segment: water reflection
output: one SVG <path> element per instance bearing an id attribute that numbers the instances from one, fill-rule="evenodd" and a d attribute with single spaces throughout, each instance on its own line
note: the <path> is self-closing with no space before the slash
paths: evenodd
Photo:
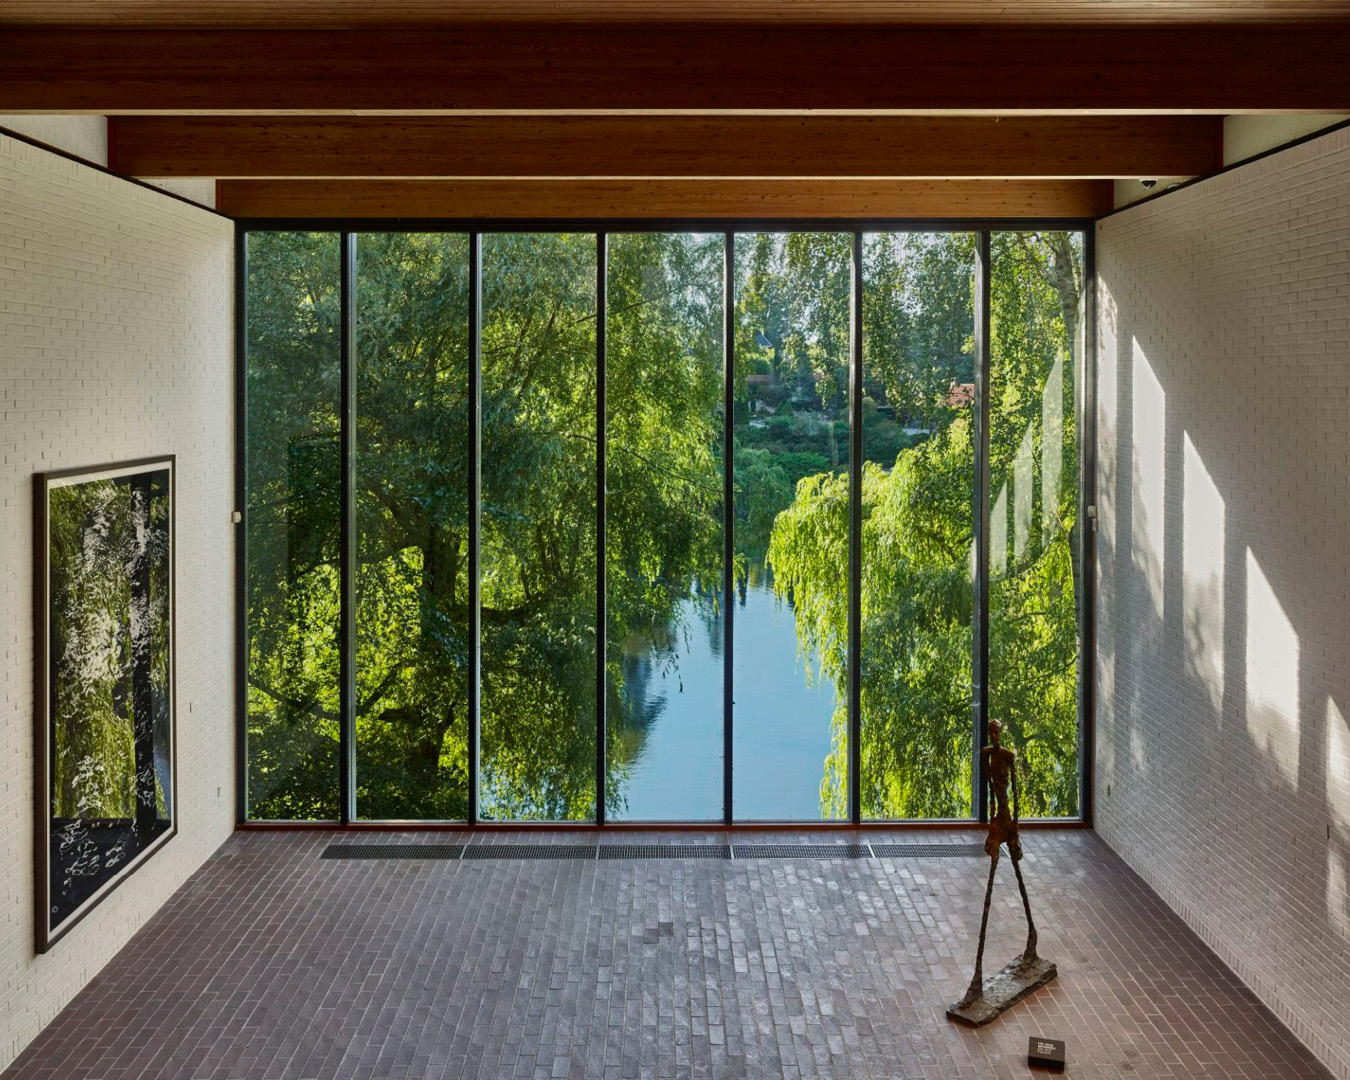
<path id="1" fill-rule="evenodd" d="M 683 602 L 672 625 L 630 635 L 623 648 L 626 726 L 621 735 L 628 745 L 629 772 L 620 784 L 626 804 L 615 816 L 630 820 L 716 820 L 722 817 L 723 653 L 723 623 L 720 616 L 710 616 L 692 599 Z"/>
<path id="2" fill-rule="evenodd" d="M 630 636 L 624 647 L 626 731 L 634 756 L 622 789 L 626 805 L 616 816 L 629 820 L 715 820 L 722 815 L 722 720 L 723 621 L 707 614 L 691 600 L 685 602 L 673 626 Z M 819 658 L 800 656 L 793 610 L 775 596 L 765 571 L 757 567 L 736 603 L 734 815 L 739 819 L 813 820 L 821 817 L 820 789 L 831 744 L 831 720 L 837 699 L 833 682 L 818 679 Z"/>
<path id="3" fill-rule="evenodd" d="M 821 788 L 832 740 L 832 721 L 838 697 L 833 682 L 819 677 L 819 658 L 814 652 L 804 657 L 799 650 L 795 618 L 789 605 L 776 597 L 767 576 L 752 575 L 736 610 L 734 774 L 735 815 L 740 820 L 819 820 L 822 816 Z"/>

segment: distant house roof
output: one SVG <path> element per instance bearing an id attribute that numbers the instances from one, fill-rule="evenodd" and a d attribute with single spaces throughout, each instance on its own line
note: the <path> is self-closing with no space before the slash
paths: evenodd
<path id="1" fill-rule="evenodd" d="M 760 386 L 771 385 L 774 381 L 774 376 L 771 374 L 750 374 L 746 376 L 746 382 L 747 386 Z"/>
<path id="2" fill-rule="evenodd" d="M 946 406 L 954 408 L 961 408 L 972 404 L 974 400 L 974 383 L 960 383 L 952 382 L 946 400 Z"/>

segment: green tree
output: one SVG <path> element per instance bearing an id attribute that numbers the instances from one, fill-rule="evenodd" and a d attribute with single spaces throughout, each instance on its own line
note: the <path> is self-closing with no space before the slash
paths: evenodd
<path id="1" fill-rule="evenodd" d="M 468 243 L 464 235 L 384 233 L 358 237 L 356 308 L 356 492 L 358 529 L 357 610 L 357 808 L 362 817 L 460 819 L 468 812 L 467 679 L 469 648 L 468 539 Z"/>
<path id="2" fill-rule="evenodd" d="M 992 341 L 990 466 L 992 498 L 1006 492 L 1006 566 L 992 568 L 990 594 L 990 714 L 1005 721 L 1022 756 L 1024 814 L 1064 817 L 1078 813 L 1077 669 L 1079 652 L 1077 602 L 1082 590 L 1078 557 L 1077 443 L 1074 377 L 1081 348 L 1082 259 L 1080 235 L 1062 232 L 1007 232 L 994 234 L 991 322 Z M 1004 519 L 995 513 L 992 528 L 1003 528 Z"/>
<path id="3" fill-rule="evenodd" d="M 595 607 L 595 246 L 590 235 L 539 234 L 485 237 L 482 402 L 482 800 L 484 813 L 494 817 L 582 818 L 594 815 Z M 366 817 L 457 818 L 467 813 L 467 523 L 468 294 L 466 237 L 391 233 L 358 237 L 356 487 L 358 528 L 356 701 L 358 812 Z M 323 235 L 268 233 L 250 237 L 249 405 L 250 535 L 249 768 L 255 816 L 336 817 L 338 519 L 336 250 Z M 614 239 L 609 270 L 609 641 L 618 642 L 631 628 L 669 625 L 683 596 L 695 595 L 713 607 L 721 552 L 721 238 L 652 235 Z M 609 648 L 612 770 L 618 780 L 641 743 L 623 738 L 628 702 L 616 650 Z"/>
<path id="4" fill-rule="evenodd" d="M 668 640 L 686 619 L 719 617 L 722 545 L 722 238 L 647 233 L 611 236 L 607 274 L 607 621 L 596 626 L 596 247 L 592 234 L 491 235 L 484 238 L 482 369 L 482 811 L 497 818 L 577 819 L 595 814 L 596 648 L 606 649 L 610 812 L 624 808 L 624 782 L 652 720 L 627 684 L 621 644 L 635 634 Z M 457 818 L 467 813 L 469 371 L 467 237 L 391 233 L 359 237 L 356 308 L 357 776 L 359 813 L 368 817 Z M 954 816 L 970 812 L 973 438 L 969 405 L 952 388 L 972 381 L 972 235 L 869 236 L 865 251 L 865 460 L 863 470 L 863 807 L 868 816 Z M 340 434 L 337 238 L 331 234 L 265 233 L 249 237 L 248 432 L 249 785 L 252 814 L 264 817 L 336 817 L 337 774 Z M 1072 813 L 1076 807 L 1076 445 L 1072 419 L 1081 258 L 1078 239 L 1062 232 L 995 235 L 991 471 L 994 492 L 1008 492 L 1007 558 L 991 588 L 991 704 L 1024 751 L 1028 813 Z M 757 235 L 738 238 L 734 471 L 736 581 L 767 578 L 796 615 L 800 646 L 842 691 L 847 659 L 847 401 L 850 307 L 849 236 L 842 234 Z M 822 810 L 843 810 L 846 723 L 839 712 L 822 778 Z M 770 374 L 790 417 L 753 421 L 745 376 Z"/>
<path id="5" fill-rule="evenodd" d="M 255 817 L 284 819 L 337 818 L 339 683 L 338 626 L 340 345 L 339 246 L 335 233 L 256 233 L 249 236 L 247 271 L 248 307 L 246 373 L 248 425 L 244 450 L 248 481 L 246 602 L 248 615 L 247 700 L 247 781 L 250 811 Z"/>
<path id="6" fill-rule="evenodd" d="M 967 347 L 959 283 L 970 273 L 954 269 L 969 248 L 965 237 L 940 236 L 873 250 L 882 264 L 865 310 L 880 314 L 884 329 L 873 355 L 888 392 L 929 402 L 924 417 L 937 428 L 927 440 L 900 453 L 892 470 L 870 461 L 863 468 L 862 693 L 862 797 L 866 817 L 948 817 L 970 813 L 973 446 L 968 412 L 933 401 L 961 363 L 917 364 L 912 358 Z M 991 405 L 992 490 L 1022 490 L 1024 517 L 1040 506 L 1035 536 L 1005 544 L 1014 557 L 999 568 L 990 590 L 990 710 L 1010 725 L 1010 738 L 1023 749 L 1025 814 L 1076 814 L 1077 778 L 1076 464 L 1072 372 L 1081 283 L 1081 257 L 1077 239 L 1065 233 L 996 234 L 991 285 L 994 352 Z M 844 485 L 819 479 L 799 482 L 794 502 L 774 523 L 768 554 L 776 590 L 794 603 L 801 647 L 821 655 L 823 671 L 843 690 L 846 678 L 847 598 L 838 578 L 845 542 Z M 822 807 L 837 813 L 846 797 L 846 714 L 841 707 L 835 717 L 836 739 L 822 789 Z M 994 527 L 1011 527 L 995 514 Z"/>
<path id="7" fill-rule="evenodd" d="M 610 236 L 608 273 L 606 521 L 608 719 L 608 812 L 625 811 L 628 763 L 640 752 L 653 716 L 642 713 L 637 687 L 629 687 L 622 659 L 623 643 L 633 637 L 654 642 L 680 635 L 685 621 L 697 617 L 714 623 L 721 615 L 723 508 L 722 472 L 723 326 L 722 310 L 723 246 L 722 235 L 635 233 Z"/>

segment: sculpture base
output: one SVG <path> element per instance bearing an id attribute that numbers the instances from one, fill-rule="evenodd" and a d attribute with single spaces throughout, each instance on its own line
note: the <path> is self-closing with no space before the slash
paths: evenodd
<path id="1" fill-rule="evenodd" d="M 1057 978 L 1057 969 L 1054 963 L 1039 957 L 1024 965 L 1020 956 L 995 975 L 984 980 L 982 994 L 969 1002 L 962 1001 L 948 1005 L 947 1016 L 951 1019 L 976 1027 L 989 1023 L 1034 991 Z"/>

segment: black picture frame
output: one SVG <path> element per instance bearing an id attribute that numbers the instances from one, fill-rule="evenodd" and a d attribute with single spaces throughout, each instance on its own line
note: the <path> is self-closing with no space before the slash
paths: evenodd
<path id="1" fill-rule="evenodd" d="M 93 466 L 41 472 L 33 476 L 34 544 L 34 754 L 35 952 L 45 953 L 172 839 L 178 832 L 176 665 L 176 454 Z M 75 900 L 54 895 L 53 880 L 58 861 L 52 856 L 55 801 L 57 708 L 59 699 L 58 674 L 54 658 L 56 626 L 51 537 L 53 491 L 103 481 L 142 482 L 147 493 L 154 475 L 167 473 L 167 492 L 152 497 L 166 497 L 167 513 L 167 669 L 167 685 L 160 697 L 168 717 L 163 731 L 147 735 L 154 755 L 153 741 L 162 734 L 167 738 L 168 783 L 166 792 L 158 771 L 153 775 L 165 803 L 163 818 L 153 804 L 146 820 L 140 820 L 145 803 L 133 763 L 131 782 L 136 793 L 136 817 L 109 819 L 79 818 L 98 823 L 89 829 L 121 830 L 131 843 L 119 846 L 116 863 L 99 851 L 99 871 L 86 886 L 88 894 Z M 133 694 L 137 688 L 140 675 L 133 675 Z M 153 756 L 145 763 L 156 770 Z M 53 900 L 59 900 L 66 910 L 59 910 Z M 141 760 L 138 746 L 133 762 Z M 88 840 L 89 851 L 98 846 Z M 126 619 L 130 625 L 130 601 Z"/>

